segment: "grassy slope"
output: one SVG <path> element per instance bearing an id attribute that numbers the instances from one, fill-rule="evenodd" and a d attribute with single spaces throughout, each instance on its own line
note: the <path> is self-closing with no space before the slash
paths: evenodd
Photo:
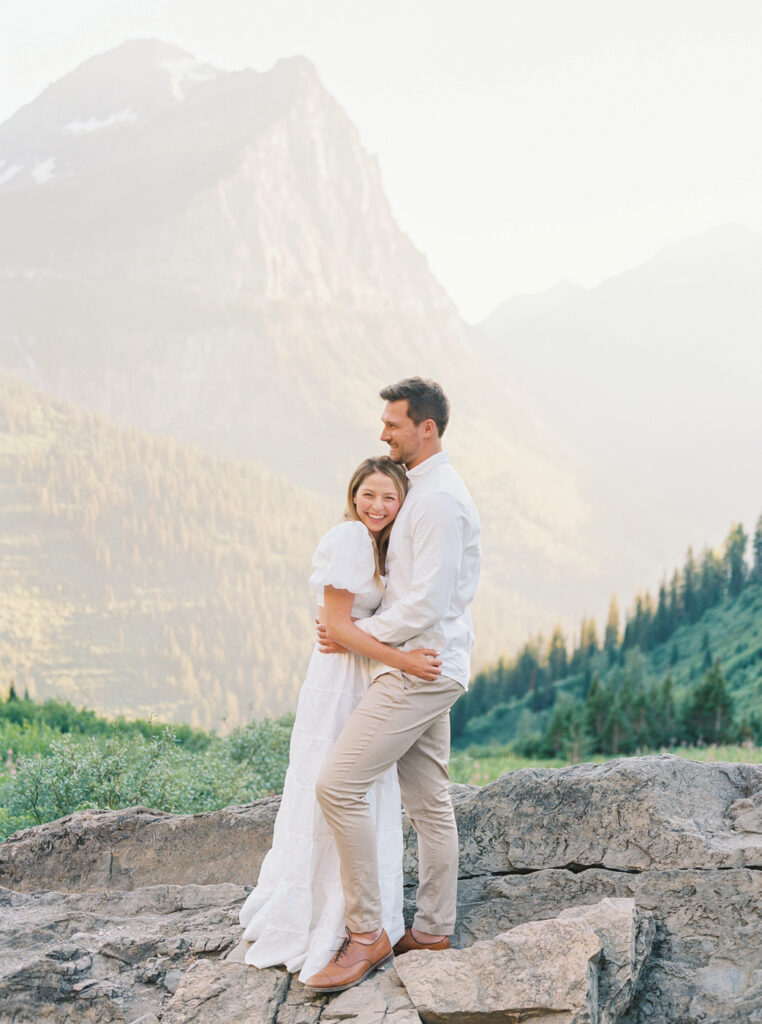
<path id="1" fill-rule="evenodd" d="M 749 585 L 737 599 L 726 598 L 705 613 L 698 623 L 681 626 L 668 641 L 645 653 L 638 648 L 627 651 L 623 666 L 610 666 L 603 654 L 596 655 L 591 669 L 608 682 L 616 672 L 623 672 L 635 682 L 649 683 L 671 673 L 678 698 L 683 698 L 705 672 L 707 659 L 706 644 L 708 638 L 709 658 L 718 659 L 730 687 L 736 718 L 742 719 L 753 711 L 762 712 L 762 585 Z M 454 745 L 461 750 L 477 745 L 502 745 L 512 742 L 519 735 L 542 729 L 550 712 L 533 713 L 529 708 L 529 697 L 496 708 L 487 714 L 470 720 Z M 556 694 L 566 692 L 579 695 L 582 681 L 579 677 L 570 676 L 555 683 Z"/>

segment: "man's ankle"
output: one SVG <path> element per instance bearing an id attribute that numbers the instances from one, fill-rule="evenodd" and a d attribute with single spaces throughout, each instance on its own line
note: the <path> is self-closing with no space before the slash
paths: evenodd
<path id="1" fill-rule="evenodd" d="M 446 936 L 442 934 L 433 934 L 424 932 L 414 927 L 411 927 L 411 936 L 417 941 L 421 943 L 431 943 L 443 940 Z"/>
<path id="2" fill-rule="evenodd" d="M 378 940 L 381 936 L 383 929 L 380 927 L 374 930 L 365 932 L 352 932 L 352 939 L 364 944 L 370 944 Z"/>

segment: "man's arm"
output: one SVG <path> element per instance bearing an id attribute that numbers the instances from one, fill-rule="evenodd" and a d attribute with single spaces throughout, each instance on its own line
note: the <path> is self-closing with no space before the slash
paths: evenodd
<path id="1" fill-rule="evenodd" d="M 415 511 L 416 520 L 412 523 L 413 551 L 412 584 L 408 593 L 382 612 L 356 622 L 356 626 L 384 643 L 398 645 L 419 634 L 443 618 L 456 585 L 462 558 L 464 527 L 463 512 L 457 500 L 450 494 L 439 492 L 423 498 Z"/>

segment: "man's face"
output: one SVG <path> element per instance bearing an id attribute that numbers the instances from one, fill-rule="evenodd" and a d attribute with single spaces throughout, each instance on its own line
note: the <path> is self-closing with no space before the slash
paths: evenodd
<path id="1" fill-rule="evenodd" d="M 408 399 L 403 399 L 387 403 L 381 417 L 384 425 L 380 439 L 389 445 L 389 455 L 392 460 L 411 468 L 416 465 L 422 450 L 425 432 L 425 419 L 417 426 L 408 416 Z"/>

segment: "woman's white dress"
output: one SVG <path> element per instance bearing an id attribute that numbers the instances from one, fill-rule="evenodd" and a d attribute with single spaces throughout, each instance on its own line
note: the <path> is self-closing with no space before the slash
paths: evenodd
<path id="1" fill-rule="evenodd" d="M 323 967 L 344 939 L 344 904 L 336 845 L 315 798 L 315 781 L 324 760 L 348 718 L 370 684 L 368 659 L 350 653 L 323 655 L 315 645 L 300 693 L 290 745 L 290 756 L 280 808 L 274 825 L 273 844 L 263 862 L 256 887 L 249 895 L 240 912 L 244 940 L 253 944 L 246 949 L 245 963 L 260 967 L 282 964 L 305 980 Z M 351 613 L 354 619 L 371 615 L 380 602 L 384 590 L 374 578 L 375 568 L 372 541 L 364 524 L 350 520 L 334 527 L 322 538 L 313 557 L 313 572 L 308 583 L 318 592 L 318 604 L 322 604 L 324 587 L 330 585 L 356 594 Z M 368 795 L 378 834 L 378 858 L 383 924 L 393 945 L 403 935 L 401 798 L 394 766 L 379 779 Z"/>

